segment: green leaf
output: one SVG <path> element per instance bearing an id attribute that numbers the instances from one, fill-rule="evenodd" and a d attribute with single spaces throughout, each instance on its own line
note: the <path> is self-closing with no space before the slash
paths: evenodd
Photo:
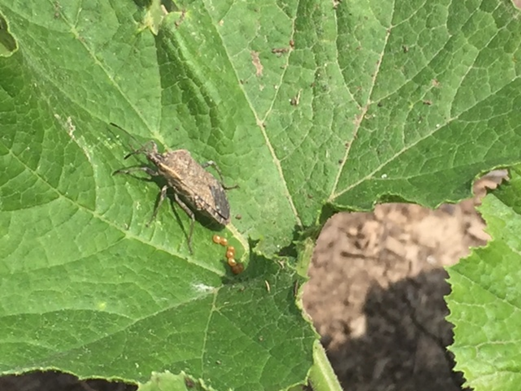
<path id="1" fill-rule="evenodd" d="M 4 18 L 0 14 L 0 56 L 8 57 L 15 51 L 17 47 L 14 38 L 10 33 L 7 23 Z"/>
<path id="2" fill-rule="evenodd" d="M 219 390 L 231 386 L 237 389 L 283 388 L 304 381 L 312 362 L 312 348 L 315 334 L 294 303 L 294 283 L 301 279 L 290 267 L 259 255 L 261 251 L 274 252 L 277 240 L 291 234 L 295 220 L 280 177 L 261 133 L 252 134 L 256 122 L 223 48 L 208 17 L 196 10 L 183 21 L 183 30 L 172 26 L 155 37 L 132 18 L 144 14 L 131 3 L 114 8 L 103 2 L 61 3 L 58 18 L 51 4 L 0 3 L 0 8 L 19 43 L 19 51 L 0 63 L 1 195 L 0 283 L 3 303 L 0 313 L 1 372 L 16 373 L 33 369 L 57 368 L 84 377 L 118 378 L 130 382 L 145 382 L 154 371 L 184 372 Z M 136 140 L 112 130 L 108 123 L 116 122 L 142 141 L 153 138 L 165 147 L 189 148 L 198 160 L 217 160 L 228 183 L 239 183 L 241 189 L 228 193 L 234 214 L 242 214 L 224 234 L 237 249 L 237 259 L 249 266 L 240 277 L 233 276 L 224 260 L 225 249 L 212 242 L 213 231 L 200 224 L 195 225 L 193 256 L 188 251 L 186 240 L 190 219 L 181 211 L 164 206 L 152 226 L 147 226 L 159 189 L 154 183 L 111 173 L 128 163 L 122 159 Z M 250 253 L 249 237 L 263 240 L 257 253 Z M 190 58 L 200 51 L 205 58 L 194 63 Z M 266 167 L 250 169 L 263 161 Z M 197 28 L 206 18 L 203 29 Z"/>
<path id="3" fill-rule="evenodd" d="M 168 372 L 164 373 L 153 373 L 150 381 L 145 384 L 140 385 L 139 390 L 142 391 L 186 391 L 191 390 L 193 391 L 204 390 L 204 388 L 194 380 L 190 378 L 183 372 L 179 375 L 174 375 Z"/>
<path id="4" fill-rule="evenodd" d="M 146 14 L 144 18 L 144 22 L 146 27 L 150 28 L 150 30 L 154 35 L 158 35 L 159 27 L 164 17 L 163 9 L 162 11 L 161 6 L 161 0 L 151 0 Z"/>
<path id="5" fill-rule="evenodd" d="M 521 31 L 509 2 L 378 2 L 270 1 L 261 3 L 224 1 L 178 1 L 176 11 L 160 17 L 158 2 L 104 2 L 95 0 L 52 2 L 0 0 L 0 12 L 18 49 L 7 58 L 0 57 L 0 371 L 7 374 L 52 367 L 84 377 L 107 377 L 142 383 L 149 380 L 152 372 L 182 373 L 214 389 L 281 389 L 304 382 L 312 363 L 315 334 L 295 303 L 316 225 L 336 209 L 367 209 L 380 200 L 410 200 L 431 206 L 470 195 L 470 184 L 480 172 L 521 161 L 514 147 L 521 142 L 521 114 L 516 97 L 520 87 L 518 62 Z M 186 246 L 190 220 L 180 208 L 163 205 L 155 221 L 147 227 L 160 188 L 156 183 L 112 173 L 125 166 L 145 163 L 141 158 L 122 159 L 126 153 L 152 138 L 162 150 L 187 148 L 198 161 L 216 160 L 227 183 L 240 185 L 228 193 L 233 221 L 221 232 L 237 250 L 237 260 L 247 265 L 245 273 L 234 277 L 224 259 L 224 248 L 212 243 L 213 229 L 201 220 L 194 228 L 192 255 Z M 111 121 L 129 132 L 113 130 Z"/>
<path id="6" fill-rule="evenodd" d="M 480 210 L 487 223 L 488 231 L 492 238 L 486 247 L 477 249 L 467 258 L 449 269 L 452 292 L 447 298 L 451 314 L 448 318 L 455 326 L 455 342 L 450 348 L 456 354 L 457 369 L 464 372 L 468 385 L 477 391 L 484 390 L 517 390 L 521 379 L 520 340 L 520 332 L 518 326 L 521 321 L 521 290 L 519 286 L 521 275 L 521 242 L 519 234 L 521 230 L 521 166 L 510 171 L 511 180 L 485 198 Z"/>

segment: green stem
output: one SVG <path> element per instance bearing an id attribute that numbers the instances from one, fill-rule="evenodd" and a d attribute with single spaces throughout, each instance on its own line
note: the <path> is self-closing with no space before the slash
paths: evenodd
<path id="1" fill-rule="evenodd" d="M 318 339 L 314 345 L 314 363 L 310 371 L 309 380 L 314 391 L 342 391 L 342 388 L 326 354 L 325 350 Z"/>

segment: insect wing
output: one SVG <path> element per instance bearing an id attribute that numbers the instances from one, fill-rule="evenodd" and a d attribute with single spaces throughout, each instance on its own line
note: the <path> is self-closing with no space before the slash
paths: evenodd
<path id="1" fill-rule="evenodd" d="M 210 191 L 213 197 L 215 207 L 216 211 L 222 218 L 227 224 L 230 219 L 230 208 L 228 200 L 225 191 L 221 185 L 217 182 L 216 184 L 210 185 Z"/>
<path id="2" fill-rule="evenodd" d="M 158 159 L 154 162 L 167 180 L 170 186 L 193 207 L 201 212 L 208 215 L 221 224 L 225 225 L 229 223 L 230 219 L 230 208 L 224 188 L 216 178 L 202 167 L 198 162 L 193 159 L 187 150 L 176 150 L 159 155 L 151 156 Z"/>

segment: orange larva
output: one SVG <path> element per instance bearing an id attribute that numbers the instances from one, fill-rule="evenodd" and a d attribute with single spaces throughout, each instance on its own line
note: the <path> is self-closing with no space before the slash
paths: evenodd
<path id="1" fill-rule="evenodd" d="M 232 268 L 236 266 L 237 264 L 236 260 L 232 258 L 228 258 L 227 261 L 228 265 Z"/>
<path id="2" fill-rule="evenodd" d="M 236 275 L 242 273 L 244 269 L 244 265 L 241 263 L 237 263 L 235 266 L 231 267 L 232 273 Z"/>

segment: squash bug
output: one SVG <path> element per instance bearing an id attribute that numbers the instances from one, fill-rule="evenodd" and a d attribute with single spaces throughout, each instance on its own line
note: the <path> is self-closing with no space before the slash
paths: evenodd
<path id="1" fill-rule="evenodd" d="M 155 168 L 144 166 L 124 168 L 117 171 L 113 174 L 129 174 L 136 171 L 143 171 L 153 177 L 162 176 L 166 181 L 160 192 L 159 199 L 147 227 L 155 218 L 159 208 L 166 197 L 168 188 L 173 190 L 174 200 L 187 214 L 191 218 L 191 223 L 188 238 L 188 246 L 190 253 L 193 253 L 191 243 L 195 220 L 195 215 L 192 209 L 202 213 L 221 225 L 226 226 L 230 221 L 230 206 L 225 191 L 239 186 L 226 187 L 223 183 L 222 173 L 214 161 L 209 161 L 201 165 L 193 158 L 188 150 L 182 149 L 159 153 L 157 145 L 154 141 L 150 141 L 138 149 L 131 152 L 123 158 L 126 159 L 133 155 L 144 154 L 149 162 L 153 164 Z M 211 174 L 204 169 L 211 165 L 219 175 L 220 182 Z M 117 127 L 121 129 L 118 125 L 110 124 Z"/>

